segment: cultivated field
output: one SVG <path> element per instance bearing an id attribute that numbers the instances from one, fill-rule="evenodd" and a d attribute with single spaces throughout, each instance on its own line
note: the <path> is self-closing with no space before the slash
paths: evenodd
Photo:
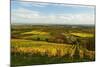
<path id="1" fill-rule="evenodd" d="M 47 64 L 62 63 L 79 62 L 94 61 L 95 59 L 95 30 L 94 26 L 89 26 L 77 25 L 29 25 L 23 24 L 25 25 L 12 25 L 11 30 L 11 61 L 11 65 L 13 66 L 26 65 Z M 74 26 L 74 28 L 72 27 Z"/>

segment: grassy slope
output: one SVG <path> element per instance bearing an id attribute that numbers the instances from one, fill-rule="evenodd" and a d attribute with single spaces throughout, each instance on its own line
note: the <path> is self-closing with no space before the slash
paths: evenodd
<path id="1" fill-rule="evenodd" d="M 15 56 L 12 52 L 11 63 L 11 65 L 17 66 L 24 65 L 32 65 L 43 64 L 47 64 L 62 63 L 77 62 L 81 62 L 81 61 L 85 62 L 86 61 L 91 61 L 89 59 L 85 58 L 84 59 L 76 58 L 73 59 L 68 57 L 69 56 L 63 56 L 61 57 L 57 56 L 53 56 L 49 57 L 45 55 L 42 56 L 37 54 L 36 55 L 32 55 L 30 56 L 26 54 L 20 54 L 22 55 L 16 54 Z M 55 43 L 52 43 L 40 41 L 34 41 L 28 40 L 16 39 L 12 39 L 11 42 L 12 45 L 10 46 L 18 48 L 21 47 L 28 48 L 29 47 L 34 48 L 39 47 L 37 48 L 42 48 L 42 46 L 45 50 L 46 49 L 48 48 L 52 50 L 53 47 L 53 49 L 56 48 L 63 49 L 67 48 L 71 48 L 73 46 L 71 45 L 65 44 L 61 44 L 57 43 L 59 44 Z M 65 49 L 69 51 L 71 50 Z M 19 59 L 16 59 L 17 58 Z"/>

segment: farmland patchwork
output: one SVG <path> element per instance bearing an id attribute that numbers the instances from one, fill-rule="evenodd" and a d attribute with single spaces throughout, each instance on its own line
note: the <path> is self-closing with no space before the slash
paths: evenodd
<path id="1" fill-rule="evenodd" d="M 17 1 L 11 1 L 11 66 L 22 66 L 33 65 L 52 64 L 65 63 L 82 62 L 95 61 L 95 28 L 94 15 L 95 7 L 93 6 L 73 5 L 61 4 L 49 3 L 35 2 Z"/>

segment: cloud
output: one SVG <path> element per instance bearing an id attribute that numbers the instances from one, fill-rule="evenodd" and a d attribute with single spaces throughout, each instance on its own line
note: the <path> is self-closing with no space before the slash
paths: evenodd
<path id="1" fill-rule="evenodd" d="M 24 7 L 31 7 L 29 6 L 34 7 L 45 7 L 46 6 L 50 4 L 48 3 L 42 3 L 36 2 L 32 2 L 28 1 L 30 2 L 25 1 L 23 2 L 17 2 L 20 4 Z"/>
<path id="2" fill-rule="evenodd" d="M 17 8 L 19 9 L 13 10 L 11 12 L 11 19 L 12 23 L 28 23 L 43 24 L 94 24 L 94 19 L 95 21 L 94 17 L 94 14 L 82 13 L 74 14 L 69 13 L 71 14 L 69 14 L 65 13 L 67 14 L 60 13 L 62 14 L 55 14 L 57 13 L 53 14 L 48 14 L 46 15 L 40 12 L 27 9 L 23 8 Z"/>
<path id="3" fill-rule="evenodd" d="M 19 8 L 19 9 L 12 11 L 12 13 L 11 14 L 16 17 L 16 16 L 24 18 L 32 18 L 38 16 L 38 14 L 39 12 L 26 9 L 22 8 Z"/>
<path id="4" fill-rule="evenodd" d="M 55 4 L 53 5 L 65 7 L 78 8 L 94 8 L 94 6 L 91 6 L 87 5 L 89 6 L 85 5 L 75 4 L 70 4 L 62 3 L 58 3 L 60 4 Z"/>
<path id="5" fill-rule="evenodd" d="M 68 6 L 72 8 L 82 7 L 93 8 L 95 7 L 93 6 L 87 5 L 89 6 L 85 5 L 77 4 L 72 4 L 60 3 L 54 3 L 50 2 L 52 3 L 46 2 L 38 2 L 34 1 L 32 2 L 31 0 L 11 0 L 13 1 L 17 1 L 18 2 L 19 1 L 19 3 L 25 6 L 29 6 L 31 4 L 33 6 L 40 7 L 44 7 L 48 5 L 52 5 L 50 4 L 57 6 L 59 6 L 68 7 Z"/>

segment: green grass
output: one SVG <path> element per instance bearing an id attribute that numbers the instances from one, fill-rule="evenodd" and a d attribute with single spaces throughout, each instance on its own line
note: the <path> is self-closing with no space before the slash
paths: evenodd
<path id="1" fill-rule="evenodd" d="M 29 25 L 14 25 L 13 27 L 13 24 L 11 29 L 12 29 L 11 33 L 12 37 L 11 42 L 11 67 L 27 65 L 33 65 L 48 64 L 52 64 L 65 63 L 82 62 L 94 61 L 95 60 L 94 55 L 90 54 L 93 53 L 94 53 L 94 51 L 90 51 L 90 53 L 88 50 L 88 53 L 85 51 L 86 54 L 88 54 L 88 56 L 86 56 L 86 55 L 82 58 L 78 56 L 81 55 L 83 55 L 82 52 L 83 47 L 80 48 L 81 53 L 79 54 L 79 50 L 77 53 L 73 48 L 77 45 L 75 43 L 74 46 L 71 44 L 67 44 L 67 42 L 62 43 L 60 42 L 56 42 L 56 37 L 61 36 L 61 34 L 65 35 L 65 37 L 70 36 L 68 37 L 75 36 L 74 38 L 76 38 L 77 35 L 79 39 L 86 38 L 90 38 L 94 37 L 94 33 L 95 31 L 94 27 L 87 28 L 83 27 L 72 28 L 72 26 L 69 27 L 65 26 L 50 26 L 52 25 L 48 26 Z M 72 58 L 71 55 L 74 53 L 75 54 Z M 89 57 L 93 56 L 93 58 L 92 59 Z M 92 46 L 92 43 L 90 40 L 91 44 Z M 87 50 L 89 49 L 86 49 Z"/>
<path id="2" fill-rule="evenodd" d="M 23 39 L 34 40 L 40 40 L 43 41 L 41 40 L 45 41 L 45 40 L 50 38 L 50 35 L 33 35 L 29 36 L 25 35 L 27 36 L 22 37 Z"/>
<path id="3" fill-rule="evenodd" d="M 95 35 L 88 33 L 70 33 L 70 34 L 81 37 L 93 37 Z"/>
<path id="4" fill-rule="evenodd" d="M 70 47 L 72 46 L 69 44 L 63 44 L 57 43 L 53 43 L 42 41 L 36 41 L 30 40 L 18 39 L 12 39 L 11 42 L 11 46 L 24 47 L 29 47 L 40 46 L 44 46 L 42 45 L 47 46 L 57 46 L 55 45 L 63 46 L 61 45 L 65 46 Z"/>
<path id="5" fill-rule="evenodd" d="M 78 57 L 79 58 L 71 58 L 68 53 L 68 55 L 60 56 L 51 56 L 43 55 L 36 53 L 38 54 L 34 54 L 30 55 L 30 53 L 24 53 L 20 51 L 21 52 L 15 53 L 11 52 L 11 57 L 12 55 L 11 60 L 11 65 L 14 66 L 18 66 L 29 65 L 33 65 L 48 64 L 53 64 L 64 63 L 79 62 L 93 61 L 95 61 L 88 58 L 84 58 L 82 59 Z M 68 44 L 53 43 L 46 42 L 40 41 L 25 40 L 19 39 L 12 39 L 11 42 L 11 48 L 26 48 L 26 50 L 29 46 L 30 49 L 26 51 L 30 51 L 29 50 L 34 48 L 45 49 L 50 49 L 48 50 L 53 51 L 53 49 L 58 49 L 59 47 L 59 50 L 63 50 L 64 49 L 65 53 L 67 51 L 71 51 L 67 48 L 71 48 L 73 46 Z"/>
<path id="6" fill-rule="evenodd" d="M 41 35 L 45 35 L 50 34 L 48 32 L 36 31 L 29 31 L 31 32 L 26 32 L 21 34 L 36 34 L 39 35 L 37 34 Z"/>
<path id="7" fill-rule="evenodd" d="M 91 61 L 87 58 L 82 59 L 78 58 L 74 58 L 74 59 L 67 57 L 52 57 L 44 56 L 36 55 L 32 56 L 22 55 L 18 55 L 16 56 L 12 54 L 11 61 L 11 65 L 14 66 L 21 66 L 30 65 L 34 65 L 47 64 L 52 64 L 65 63 L 78 62 L 84 62 Z M 18 59 L 17 60 L 17 58 L 18 58 Z"/>

